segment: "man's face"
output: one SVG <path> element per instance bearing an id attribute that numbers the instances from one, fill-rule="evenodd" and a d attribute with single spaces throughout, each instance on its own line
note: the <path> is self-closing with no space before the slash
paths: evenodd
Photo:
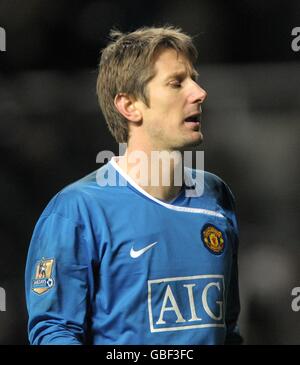
<path id="1" fill-rule="evenodd" d="M 196 73 L 192 66 L 186 58 L 172 49 L 165 49 L 158 57 L 154 65 L 156 73 L 154 78 L 147 84 L 149 108 L 144 105 L 142 109 L 144 134 L 147 141 L 151 145 L 153 150 L 183 150 L 185 147 L 198 145 L 203 139 L 200 122 L 201 104 L 206 99 L 206 92 L 195 81 Z"/>

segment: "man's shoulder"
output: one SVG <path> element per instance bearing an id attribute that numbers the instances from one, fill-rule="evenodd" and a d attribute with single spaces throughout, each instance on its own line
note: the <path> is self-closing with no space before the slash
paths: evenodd
<path id="1" fill-rule="evenodd" d="M 94 171 L 71 183 L 60 190 L 58 194 L 66 197 L 77 198 L 83 198 L 94 197 L 96 194 L 98 197 L 102 195 L 107 194 L 107 189 L 115 184 L 103 183 L 103 177 L 109 175 L 110 177 L 110 170 L 112 170 L 110 164 L 106 164 L 98 169 Z"/>
<path id="2" fill-rule="evenodd" d="M 193 169 L 189 168 L 185 168 L 185 174 L 187 178 L 188 185 L 196 186 L 197 196 L 204 196 L 208 198 L 210 197 L 214 199 L 221 200 L 225 199 L 226 200 L 230 200 L 234 201 L 234 196 L 231 190 L 226 182 L 222 178 L 215 174 L 204 170 Z"/>
<path id="3" fill-rule="evenodd" d="M 110 186 L 101 186 L 97 180 L 97 175 L 100 169 L 102 172 L 106 169 L 106 165 L 73 182 L 64 187 L 53 196 L 44 210 L 42 214 L 43 216 L 53 214 L 57 214 L 71 218 L 80 216 L 96 207 L 104 206 L 108 204 L 108 200 L 115 196 L 115 194 L 109 194 L 108 190 Z"/>
<path id="4" fill-rule="evenodd" d="M 75 196 L 80 195 L 87 193 L 96 186 L 96 176 L 97 170 L 96 170 L 81 178 L 67 185 L 61 189 L 58 193 L 59 194 L 67 195 L 71 195 Z"/>
<path id="5" fill-rule="evenodd" d="M 206 190 L 215 190 L 222 189 L 223 186 L 226 185 L 224 181 L 217 175 L 213 173 L 203 170 L 189 168 L 185 168 L 185 177 L 186 181 L 185 181 L 188 185 L 192 185 L 196 184 L 200 186 Z"/>
<path id="6" fill-rule="evenodd" d="M 230 191 L 228 186 L 224 180 L 219 176 L 213 173 L 206 171 L 205 172 L 205 187 L 207 190 L 216 192 L 222 194 L 226 193 L 226 194 Z"/>

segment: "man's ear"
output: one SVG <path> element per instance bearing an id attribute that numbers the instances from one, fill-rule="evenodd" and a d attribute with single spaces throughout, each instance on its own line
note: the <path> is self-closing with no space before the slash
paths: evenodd
<path id="1" fill-rule="evenodd" d="M 132 97 L 125 93 L 120 93 L 116 95 L 114 100 L 114 104 L 118 111 L 128 120 L 132 122 L 140 122 L 142 119 L 142 115 L 141 111 L 137 107 L 137 101 Z"/>

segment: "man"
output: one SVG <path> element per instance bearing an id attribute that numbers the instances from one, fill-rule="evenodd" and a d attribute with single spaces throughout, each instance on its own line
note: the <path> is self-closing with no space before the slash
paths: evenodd
<path id="1" fill-rule="evenodd" d="M 225 183 L 214 175 L 182 166 L 182 156 L 186 148 L 198 145 L 202 140 L 200 120 L 201 106 L 207 94 L 195 81 L 197 74 L 195 68 L 197 53 L 190 37 L 174 27 L 157 28 L 143 28 L 127 34 L 113 31 L 111 43 L 103 50 L 99 70 L 97 89 L 100 105 L 110 130 L 118 142 L 128 144 L 124 156 L 115 157 L 102 168 L 64 189 L 51 200 L 37 223 L 30 246 L 26 269 L 26 288 L 29 317 L 29 339 L 32 344 L 206 344 L 238 343 L 242 340 L 238 332 L 237 321 L 240 309 L 239 302 L 237 264 L 238 235 L 233 196 Z M 163 161 L 153 159 L 153 152 L 162 153 Z M 38 277 L 41 264 L 46 268 L 44 278 Z M 137 165 L 137 154 L 143 161 L 142 165 Z M 177 185 L 175 175 L 184 178 Z M 169 161 L 167 170 L 160 162 Z"/>

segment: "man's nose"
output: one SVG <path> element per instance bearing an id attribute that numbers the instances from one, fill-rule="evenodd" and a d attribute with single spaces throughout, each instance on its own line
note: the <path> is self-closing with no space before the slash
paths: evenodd
<path id="1" fill-rule="evenodd" d="M 192 104 L 193 103 L 203 103 L 205 100 L 207 96 L 207 92 L 198 84 L 194 81 L 193 84 L 193 90 L 191 90 L 191 95 L 190 95 Z"/>

